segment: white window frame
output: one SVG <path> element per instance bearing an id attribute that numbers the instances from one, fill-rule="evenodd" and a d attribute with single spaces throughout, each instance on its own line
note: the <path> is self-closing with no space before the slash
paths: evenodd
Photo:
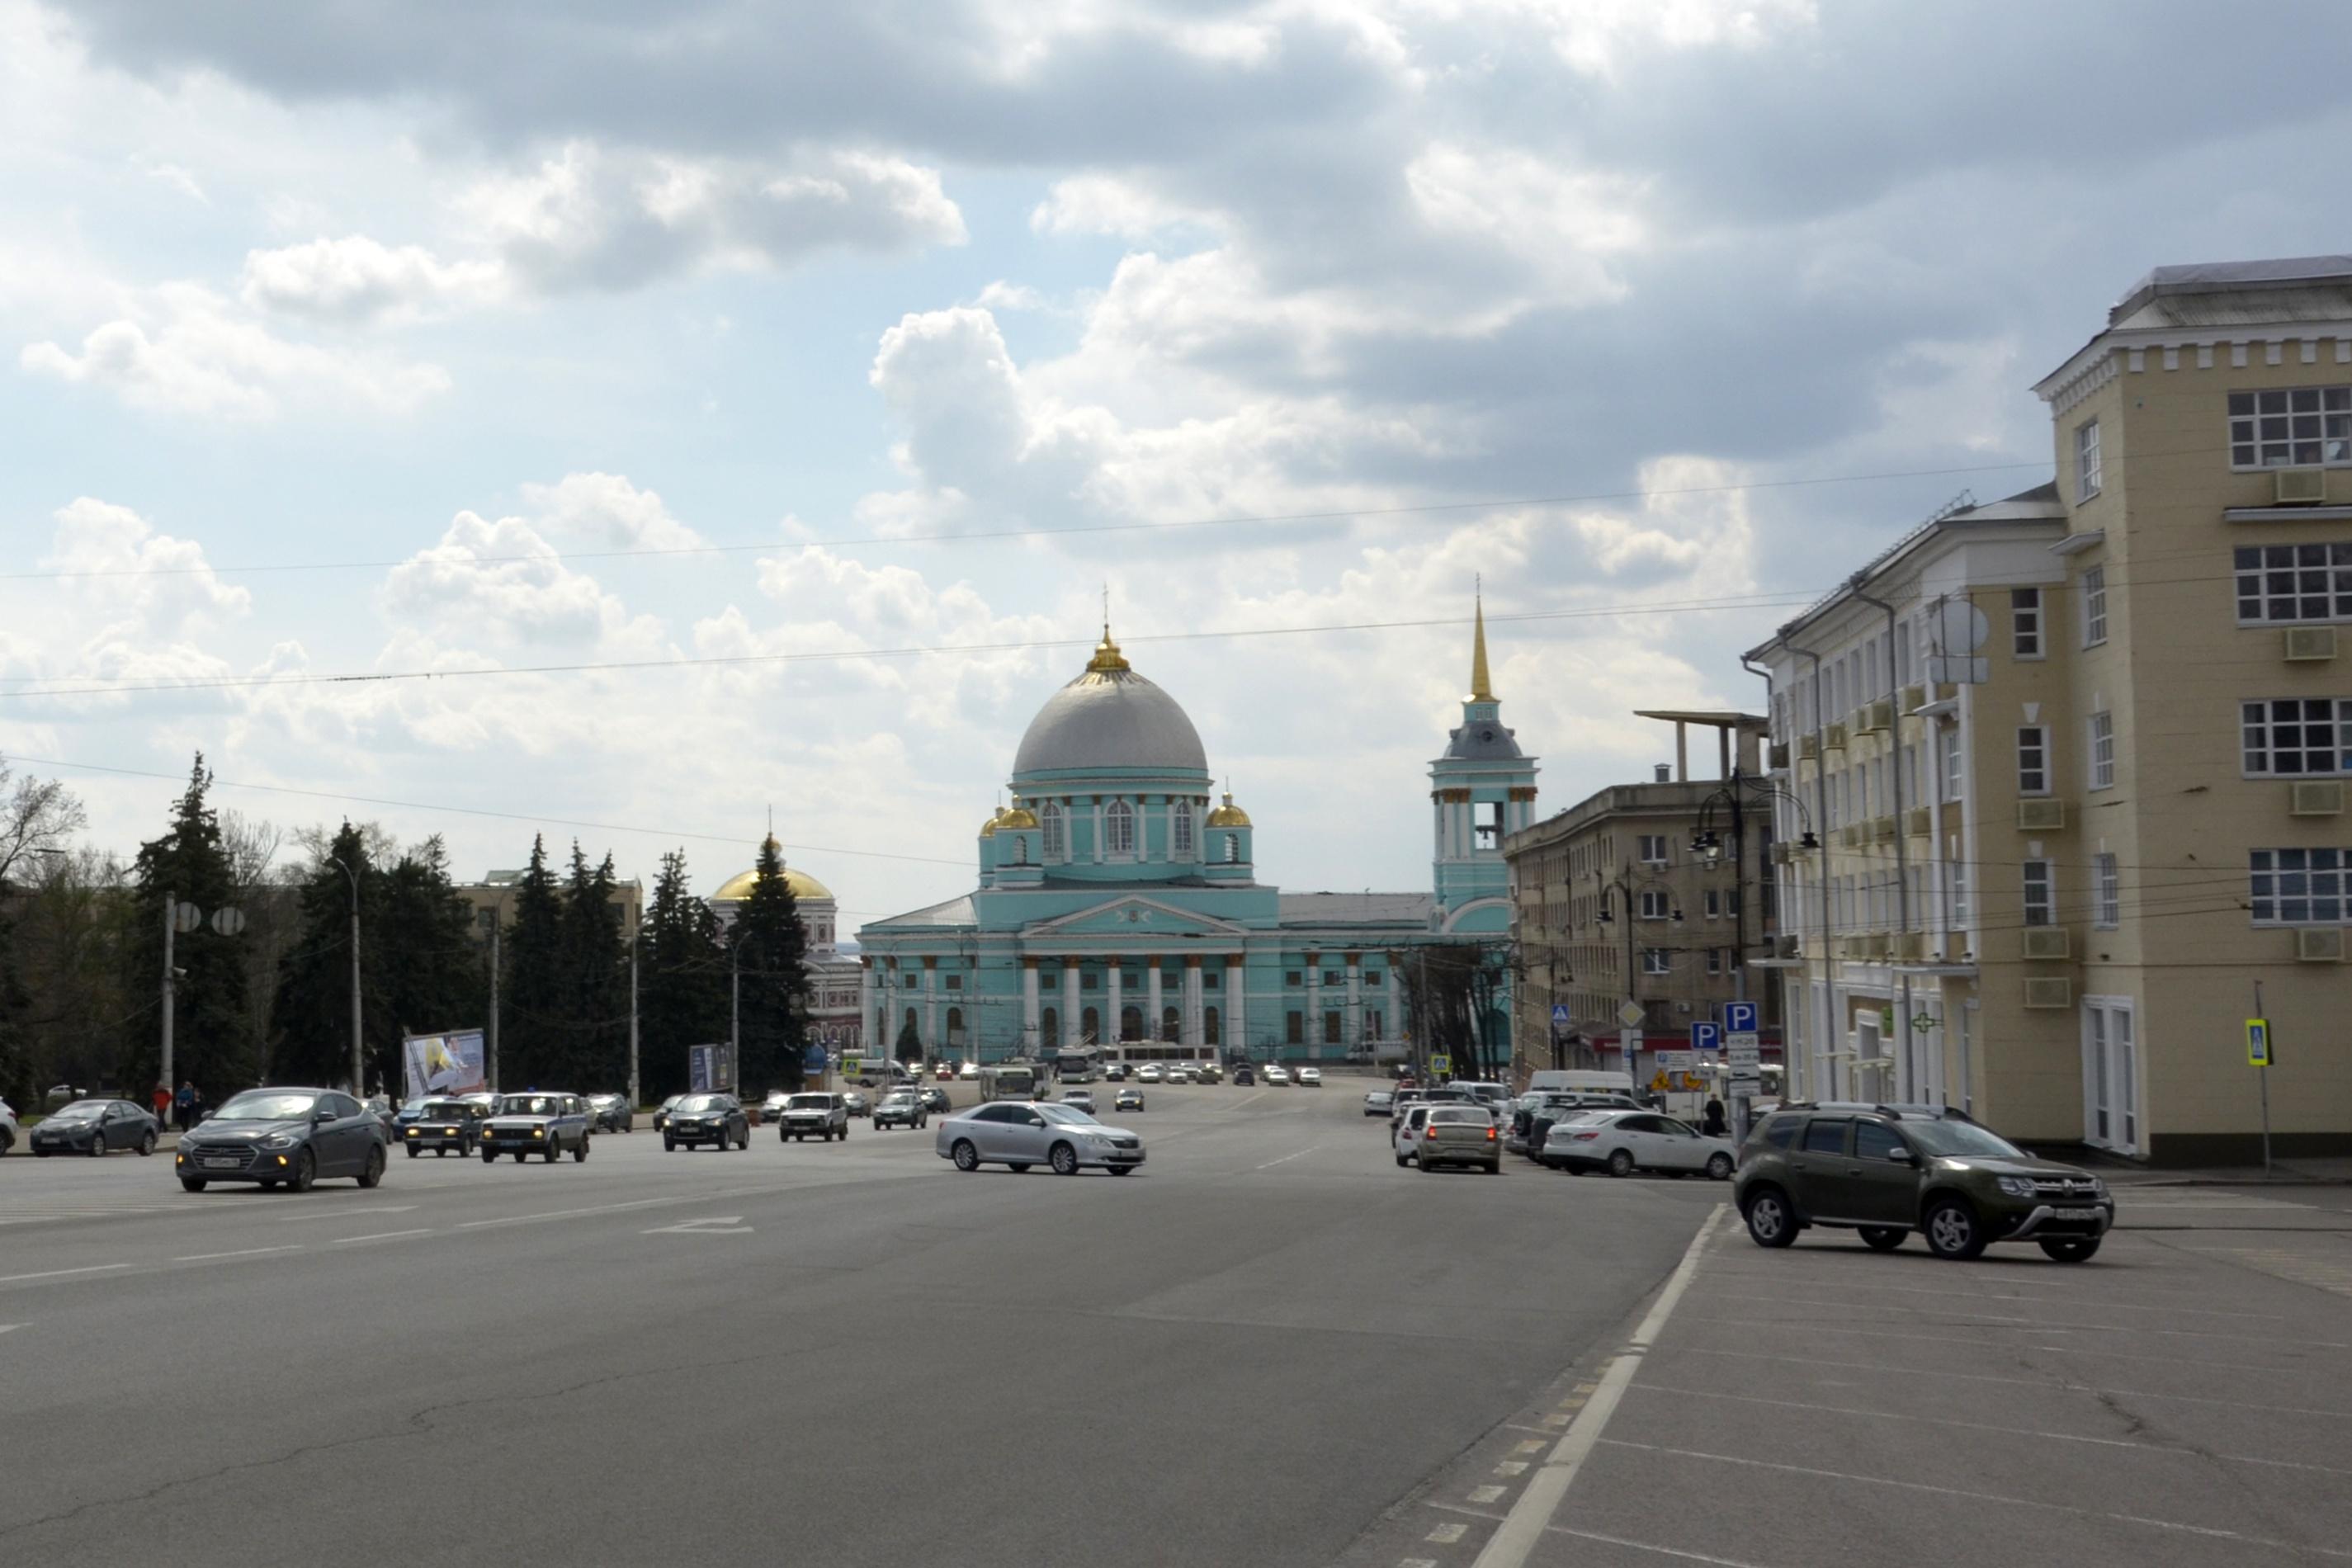
<path id="1" fill-rule="evenodd" d="M 2084 568 L 2080 580 L 2083 626 L 2083 647 L 2087 648 L 2103 645 L 2107 641 L 2107 615 L 2106 594 L 2103 564 Z"/>
<path id="2" fill-rule="evenodd" d="M 1192 807 L 1190 802 L 1179 800 L 1171 812 L 1171 859 L 1188 862 L 1194 858 L 1195 838 Z"/>
<path id="3" fill-rule="evenodd" d="M 2028 929 L 2057 925 L 2057 882 L 2055 862 L 2047 858 L 2023 860 L 2021 864 L 2021 924 Z"/>
<path id="4" fill-rule="evenodd" d="M 1718 976 L 1723 973 L 1722 950 L 1718 948 L 1710 948 L 1706 950 L 1706 971 L 1709 976 Z"/>
<path id="5" fill-rule="evenodd" d="M 1967 862 L 1958 859 L 1947 861 L 1947 881 L 1949 929 L 1965 931 L 1969 928 L 1969 917 Z"/>
<path id="6" fill-rule="evenodd" d="M 1070 837 L 1065 815 L 1057 803 L 1047 802 L 1040 814 L 1044 857 L 1046 860 L 1067 859 L 1070 853 Z"/>
<path id="7" fill-rule="evenodd" d="M 1136 816 L 1133 808 L 1124 800 L 1114 800 L 1104 810 L 1103 821 L 1105 840 L 1104 852 L 1109 858 L 1130 859 L 1136 857 Z"/>
<path id="8" fill-rule="evenodd" d="M 1959 729 L 1956 724 L 1938 727 L 1937 737 L 1946 802 L 1958 802 L 1964 798 L 1965 782 L 1964 756 Z"/>
<path id="9" fill-rule="evenodd" d="M 2079 424 L 2075 428 L 2076 504 L 2080 504 L 2096 497 L 2101 490 L 2100 421 L 2095 417 Z"/>
<path id="10" fill-rule="evenodd" d="M 2112 712 L 2107 710 L 2092 713 L 2087 721 L 2090 778 L 2088 788 L 2094 791 L 2113 788 L 2115 782 L 2116 743 Z"/>
<path id="11" fill-rule="evenodd" d="M 1710 889 L 1706 890 L 1704 895 L 1705 915 L 1707 920 L 1717 920 L 1723 917 L 1721 890 Z"/>
<path id="12" fill-rule="evenodd" d="M 1662 866 L 1668 864 L 1668 836 L 1644 834 L 1637 836 L 1639 858 L 1644 865 Z"/>
<path id="13" fill-rule="evenodd" d="M 2352 773 L 2352 698 L 2276 698 L 2243 700 L 2241 704 L 2242 776 L 2252 778 L 2338 777 Z M 2314 746 L 2309 731 L 2316 726 L 2328 729 L 2326 744 Z M 2297 734 L 2295 744 L 2282 748 L 2278 740 L 2281 731 L 2291 729 Z M 2326 763 L 2319 768 L 2307 765 L 2315 760 Z"/>
<path id="14" fill-rule="evenodd" d="M 2036 797 L 2046 796 L 2053 793 L 2050 726 L 2037 724 L 2018 726 L 2016 765 L 2019 795 Z M 2037 759 L 2030 764 L 2027 759 L 2030 752 Z M 2039 781 L 2029 784 L 2029 777 Z"/>
<path id="15" fill-rule="evenodd" d="M 2040 661 L 2046 658 L 2046 620 L 2043 591 L 2039 586 L 2011 589 L 2011 605 L 2012 622 L 2012 658 L 2021 661 Z"/>
<path id="16" fill-rule="evenodd" d="M 2134 999 L 2123 996 L 2086 995 L 2082 999 L 2081 1013 L 2084 1141 L 2094 1146 L 2125 1153 L 2137 1152 L 2141 1145 L 2140 1130 L 2146 1125 L 2139 1103 L 2146 1075 L 2141 1063 Z M 2101 1128 L 2098 1119 L 2105 1112 L 2108 1124 Z"/>
<path id="17" fill-rule="evenodd" d="M 1664 975 L 1670 973 L 1670 955 L 1667 950 L 1659 948 L 1643 949 L 1642 955 L 1643 973 L 1646 975 Z"/>
<path id="18" fill-rule="evenodd" d="M 1670 912 L 1669 893 L 1657 889 L 1642 889 L 1639 894 L 1639 918 L 1645 920 L 1665 920 Z"/>
<path id="19" fill-rule="evenodd" d="M 2118 929 L 2120 922 L 2119 866 L 2116 855 L 2109 852 L 2095 855 L 2094 864 L 2095 897 L 2095 927 L 2105 930 Z"/>
<path id="20" fill-rule="evenodd" d="M 2352 888 L 2352 848 L 2326 847 L 2282 847 L 2249 850 L 2251 922 L 2257 927 L 2352 925 L 2352 897 L 2347 897 L 2347 888 Z"/>
<path id="21" fill-rule="evenodd" d="M 2352 621 L 2352 541 L 2318 541 L 2236 546 L 2232 553 L 2238 626 L 2305 625 Z"/>
<path id="22" fill-rule="evenodd" d="M 2232 471 L 2258 471 L 2280 468 L 2352 467 L 2352 387 L 2339 384 L 2231 393 L 2226 403 Z"/>

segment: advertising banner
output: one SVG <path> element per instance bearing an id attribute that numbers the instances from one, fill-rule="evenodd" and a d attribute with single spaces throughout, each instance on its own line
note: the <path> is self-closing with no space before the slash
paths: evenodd
<path id="1" fill-rule="evenodd" d="M 405 1037 L 402 1042 L 406 1099 L 413 1100 L 433 1094 L 462 1094 L 488 1089 L 483 1031 L 475 1029 L 446 1033 Z"/>

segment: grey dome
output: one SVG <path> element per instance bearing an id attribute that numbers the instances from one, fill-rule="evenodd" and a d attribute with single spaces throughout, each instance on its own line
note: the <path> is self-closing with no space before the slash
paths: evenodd
<path id="1" fill-rule="evenodd" d="M 1523 754 L 1516 741 L 1514 731 L 1492 719 L 1466 721 L 1461 727 L 1451 731 L 1445 758 L 1455 760 L 1510 760 L 1522 758 Z"/>
<path id="2" fill-rule="evenodd" d="M 1055 693 L 1032 721 L 1020 743 L 1013 769 L 1016 776 L 1044 773 L 1126 771 L 1207 774 L 1205 752 L 1194 726 L 1175 700 L 1153 683 L 1123 666 L 1107 668 L 1097 662 Z"/>

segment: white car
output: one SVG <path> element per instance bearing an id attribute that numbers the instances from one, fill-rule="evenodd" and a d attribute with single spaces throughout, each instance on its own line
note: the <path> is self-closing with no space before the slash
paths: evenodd
<path id="1" fill-rule="evenodd" d="M 1287 1085 L 1292 1081 L 1288 1070 L 1277 1064 L 1270 1064 L 1265 1070 L 1265 1081 L 1269 1086 L 1277 1086 Z"/>
<path id="2" fill-rule="evenodd" d="M 1323 1080 L 1319 1068 L 1312 1067 L 1306 1067 L 1298 1069 L 1296 1081 L 1299 1087 L 1321 1087 Z"/>
<path id="3" fill-rule="evenodd" d="M 8 1153 L 16 1142 L 20 1140 L 21 1131 L 15 1112 L 5 1100 L 0 1100 L 0 1156 Z"/>
<path id="4" fill-rule="evenodd" d="M 1698 1173 L 1717 1181 L 1729 1180 L 1737 1168 L 1737 1149 L 1729 1139 L 1707 1136 L 1675 1118 L 1643 1110 L 1599 1110 L 1570 1117 L 1550 1127 L 1540 1158 L 1545 1166 L 1576 1172 L 1604 1170 L 1613 1176 L 1625 1176 L 1636 1170 L 1656 1171 L 1677 1176 Z"/>
<path id="5" fill-rule="evenodd" d="M 977 1061 L 966 1060 L 961 1064 L 957 1070 L 959 1080 L 976 1080 L 981 1074 Z"/>
<path id="6" fill-rule="evenodd" d="M 1146 1063 L 1137 1074 L 1138 1081 L 1147 1083 L 1157 1083 L 1164 1081 L 1164 1075 L 1161 1068 L 1157 1063 Z"/>

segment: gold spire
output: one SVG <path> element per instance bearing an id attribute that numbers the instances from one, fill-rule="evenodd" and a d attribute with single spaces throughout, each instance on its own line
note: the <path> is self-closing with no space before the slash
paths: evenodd
<path id="1" fill-rule="evenodd" d="M 1108 591 L 1107 583 L 1104 589 L 1104 618 L 1102 637 L 1087 666 L 1087 672 L 1104 674 L 1129 671 L 1131 668 L 1110 635 Z"/>
<path id="2" fill-rule="evenodd" d="M 1476 605 L 1474 623 L 1474 652 L 1469 700 L 1474 701 L 1492 701 L 1496 700 L 1492 690 L 1483 617 L 1483 587 L 1481 582 L 1476 591 Z"/>

